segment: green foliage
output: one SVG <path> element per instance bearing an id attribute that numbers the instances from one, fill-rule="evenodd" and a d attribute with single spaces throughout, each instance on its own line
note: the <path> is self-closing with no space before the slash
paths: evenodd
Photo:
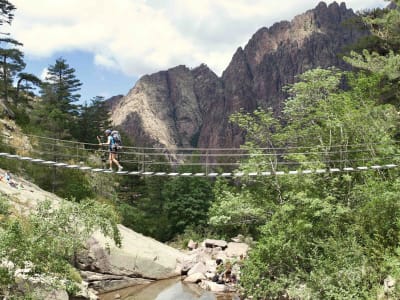
<path id="1" fill-rule="evenodd" d="M 97 144 L 98 142 L 96 137 L 99 133 L 103 133 L 106 128 L 111 128 L 110 113 L 106 104 L 103 97 L 97 96 L 91 100 L 90 105 L 85 104 L 81 109 L 80 115 L 74 136 L 80 141 L 84 141 L 90 143 Z"/>
<path id="2" fill-rule="evenodd" d="M 144 178 L 128 176 L 121 179 L 116 189 L 118 192 L 118 199 L 116 206 L 122 218 L 122 224 L 139 232 L 145 235 L 153 237 L 160 240 L 165 240 L 165 233 L 167 230 L 167 220 L 163 210 L 163 201 L 161 193 L 165 178 L 157 177 Z"/>
<path id="3" fill-rule="evenodd" d="M 80 95 L 75 92 L 79 91 L 82 84 L 75 76 L 75 69 L 69 66 L 65 59 L 60 57 L 56 60 L 55 64 L 48 67 L 48 73 L 46 77 L 46 83 L 53 92 L 49 95 L 43 94 L 44 97 L 50 102 L 56 105 L 61 111 L 65 113 L 67 112 L 72 113 L 76 112 L 76 107 L 73 103 L 79 100 Z M 51 96 L 48 98 L 45 96 Z"/>
<path id="4" fill-rule="evenodd" d="M 145 235 L 153 237 L 164 242 L 173 239 L 175 236 L 184 232 L 186 228 L 201 227 L 206 226 L 207 214 L 208 209 L 213 199 L 212 187 L 212 183 L 208 180 L 204 178 L 184 178 L 148 177 L 141 178 L 129 176 L 122 178 L 119 187 L 118 200 L 116 206 L 121 215 L 123 224 L 128 227 Z"/>
<path id="5" fill-rule="evenodd" d="M 27 103 L 29 99 L 29 97 L 34 97 L 34 93 L 33 92 L 34 88 L 39 86 L 43 83 L 42 82 L 38 77 L 32 74 L 23 72 L 19 72 L 18 76 L 15 99 L 16 97 L 16 102 L 22 102 Z"/>
<path id="6" fill-rule="evenodd" d="M 218 234 L 209 227 L 201 225 L 202 226 L 187 226 L 183 233 L 175 235 L 172 240 L 168 241 L 168 245 L 169 245 L 175 248 L 182 249 L 187 249 L 190 240 L 200 243 L 204 241 L 205 239 L 214 238 L 218 239 L 222 237 L 218 235 Z"/>
<path id="7" fill-rule="evenodd" d="M 368 182 L 355 185 L 351 198 L 351 206 L 340 197 L 311 198 L 303 192 L 297 192 L 273 214 L 272 218 L 261 228 L 261 238 L 250 254 L 250 258 L 245 264 L 242 274 L 242 283 L 248 295 L 252 295 L 257 299 L 276 298 L 286 293 L 292 298 L 309 299 L 355 299 L 374 298 L 382 281 L 390 274 L 396 276 L 399 256 L 394 254 L 399 244 L 399 219 L 400 207 L 395 199 L 398 194 L 398 179 L 394 182 L 378 182 L 368 177 Z M 308 190 L 307 186 L 302 188 Z M 388 264 L 387 260 L 393 262 Z"/>
<path id="8" fill-rule="evenodd" d="M 17 48 L 23 44 L 13 39 L 9 38 L 0 38 L 0 44 L 6 44 L 0 48 L 1 73 L 2 75 L 2 88 L 4 97 L 8 102 L 9 90 L 12 85 L 13 80 L 17 73 L 21 71 L 25 68 L 25 63 L 23 59 L 23 55 L 22 51 Z"/>
<path id="9" fill-rule="evenodd" d="M 205 225 L 206 223 L 208 209 L 213 199 L 210 180 L 202 178 L 173 178 L 164 185 L 163 192 L 163 196 L 164 200 L 163 207 L 169 221 L 170 233 L 168 238 L 174 237 L 173 235 L 181 233 L 189 226 Z"/>
<path id="10" fill-rule="evenodd" d="M 70 138 L 71 133 L 76 129 L 76 118 L 78 114 L 78 106 L 74 103 L 79 100 L 80 96 L 77 92 L 79 91 L 82 84 L 75 76 L 75 69 L 69 66 L 65 59 L 59 57 L 54 64 L 48 67 L 48 73 L 45 80 L 42 84 L 41 92 L 42 102 L 38 103 L 32 120 L 41 126 L 42 128 L 51 129 L 51 131 L 47 135 L 61 139 Z"/>
<path id="11" fill-rule="evenodd" d="M 399 102 L 400 98 L 399 89 L 400 62 L 399 58 L 400 42 L 400 33 L 399 29 L 400 19 L 400 2 L 398 0 L 392 1 L 392 7 L 389 9 L 378 9 L 365 13 L 363 17 L 364 23 L 374 35 L 369 39 L 372 43 L 364 45 L 364 49 L 358 47 L 356 52 L 352 51 L 348 57 L 344 57 L 344 60 L 355 67 L 380 75 L 381 79 L 380 85 L 381 99 L 384 103 L 391 103 L 399 107 Z"/>
<path id="12" fill-rule="evenodd" d="M 399 79 L 400 75 L 400 59 L 399 55 L 391 51 L 385 56 L 380 55 L 375 52 L 370 52 L 365 50 L 360 54 L 355 52 L 351 52 L 349 57 L 344 57 L 344 60 L 349 63 L 358 68 L 371 71 L 371 72 L 385 76 L 390 80 Z"/>
<path id="13" fill-rule="evenodd" d="M 381 47 L 387 50 L 392 50 L 394 49 L 399 50 L 400 44 L 400 2 L 397 0 L 391 0 L 392 4 L 395 4 L 395 6 L 391 8 L 387 9 L 376 9 L 369 13 L 364 14 L 363 20 L 365 24 L 370 30 L 380 41 Z"/>
<path id="14" fill-rule="evenodd" d="M 242 190 L 236 191 L 233 189 L 229 189 L 228 184 L 219 182 L 214 189 L 216 197 L 209 211 L 209 224 L 219 233 L 229 236 L 233 236 L 240 232 L 242 234 L 256 234 L 256 229 L 260 224 L 264 224 L 274 207 L 273 203 L 267 204 L 268 199 L 262 199 L 256 194 L 245 188 Z M 259 202 L 263 200 L 263 204 Z"/>
<path id="15" fill-rule="evenodd" d="M 8 269 L 2 268 L 0 272 L 0 294 L 5 295 L 11 292 L 17 294 L 15 273 L 16 269 L 30 268 L 30 275 L 42 275 L 52 278 L 54 287 L 66 285 L 72 291 L 75 282 L 80 281 L 80 277 L 71 269 L 77 252 L 82 248 L 89 237 L 96 230 L 100 230 L 103 234 L 112 238 L 117 245 L 121 246 L 121 238 L 117 226 L 118 218 L 111 206 L 104 204 L 100 204 L 92 199 L 76 203 L 63 201 L 55 208 L 49 200 L 39 203 L 37 210 L 27 218 L 9 218 L 0 228 L 0 256 L 2 260 L 13 263 Z"/>
<path id="16" fill-rule="evenodd" d="M 394 139 L 397 130 L 398 114 L 392 105 L 381 105 L 383 75 L 378 73 L 347 73 L 333 69 L 315 69 L 302 74 L 299 82 L 288 87 L 290 97 L 287 101 L 281 119 L 283 126 L 268 112 L 258 110 L 253 114 L 237 114 L 231 119 L 248 132 L 245 146 L 252 155 L 240 165 L 240 170 L 251 171 L 272 171 L 270 177 L 242 178 L 242 188 L 217 185 L 216 199 L 210 210 L 210 222 L 215 226 L 228 225 L 225 231 L 232 235 L 236 232 L 246 233 L 246 228 L 234 228 L 235 221 L 248 215 L 256 220 L 251 232 L 259 239 L 243 269 L 241 282 L 246 295 L 259 299 L 277 299 L 282 296 L 297 299 L 361 299 L 374 297 L 380 289 L 381 283 L 388 275 L 397 276 L 398 272 L 386 262 L 399 260 L 397 255 L 392 255 L 399 245 L 399 207 L 394 199 L 398 193 L 398 184 L 396 178 L 397 171 L 341 174 L 274 176 L 273 172 L 277 170 L 310 169 L 355 166 L 362 164 L 382 164 L 396 161 L 397 145 Z"/>
<path id="17" fill-rule="evenodd" d="M 1 0 L 0 3 L 0 25 L 4 25 L 4 23 L 11 24 L 12 21 L 14 17 L 14 11 L 16 8 L 10 1 L 6 0 Z"/>

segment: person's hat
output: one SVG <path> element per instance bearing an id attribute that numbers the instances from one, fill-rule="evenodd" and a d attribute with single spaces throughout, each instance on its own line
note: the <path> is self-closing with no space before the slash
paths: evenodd
<path id="1" fill-rule="evenodd" d="M 108 136 L 111 132 L 111 130 L 107 129 L 106 131 L 105 129 L 105 132 Z"/>

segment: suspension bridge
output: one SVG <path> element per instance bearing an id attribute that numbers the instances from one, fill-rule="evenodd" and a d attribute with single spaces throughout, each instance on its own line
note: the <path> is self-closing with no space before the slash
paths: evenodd
<path id="1" fill-rule="evenodd" d="M 293 147 L 244 149 L 246 148 L 181 148 L 133 147 L 124 146 L 123 150 L 119 152 L 119 161 L 126 168 L 122 171 L 110 171 L 108 165 L 108 153 L 107 149 L 96 144 L 79 142 L 32 135 L 28 135 L 30 143 L 21 146 L 13 147 L 13 151 L 5 152 L 0 152 L 0 158 L 12 159 L 52 167 L 74 169 L 90 172 L 120 175 L 148 176 L 189 177 L 245 177 L 319 174 L 346 172 L 375 171 L 400 167 L 399 154 L 387 151 L 388 145 L 378 144 L 332 145 L 328 147 Z M 182 169 L 189 169 L 197 171 L 178 171 Z M 241 166 L 246 166 L 242 171 Z M 301 157 L 301 163 L 297 160 Z"/>

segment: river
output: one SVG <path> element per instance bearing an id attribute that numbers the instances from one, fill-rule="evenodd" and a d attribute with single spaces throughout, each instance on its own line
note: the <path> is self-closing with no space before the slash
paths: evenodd
<path id="1" fill-rule="evenodd" d="M 146 285 L 135 286 L 112 292 L 99 295 L 100 300 L 114 300 L 118 299 L 125 300 L 200 300 L 239 300 L 238 296 L 230 294 L 216 294 L 203 290 L 196 284 L 188 284 L 181 282 L 180 277 L 177 278 L 162 280 Z M 120 299 L 115 297 L 119 295 Z"/>

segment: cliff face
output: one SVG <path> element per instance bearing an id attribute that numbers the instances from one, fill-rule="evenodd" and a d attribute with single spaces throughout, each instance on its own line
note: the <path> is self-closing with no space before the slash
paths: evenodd
<path id="1" fill-rule="evenodd" d="M 244 48 L 238 48 L 226 70 L 220 78 L 205 65 L 192 69 L 182 66 L 142 77 L 128 94 L 113 104 L 112 115 L 115 125 L 120 126 L 129 134 L 133 136 L 138 145 L 154 145 L 166 147 L 238 147 L 244 140 L 243 132 L 228 122 L 229 116 L 240 109 L 251 111 L 258 107 L 272 107 L 277 114 L 282 109 L 285 96 L 282 87 L 295 81 L 295 76 L 313 68 L 336 66 L 344 69 L 348 68 L 339 57 L 346 47 L 367 33 L 342 24 L 349 19 L 355 17 L 354 12 L 343 3 L 339 5 L 335 2 L 329 5 L 321 2 L 316 8 L 294 18 L 291 22 L 283 21 L 275 24 L 269 28 L 262 28 L 255 33 Z"/>

